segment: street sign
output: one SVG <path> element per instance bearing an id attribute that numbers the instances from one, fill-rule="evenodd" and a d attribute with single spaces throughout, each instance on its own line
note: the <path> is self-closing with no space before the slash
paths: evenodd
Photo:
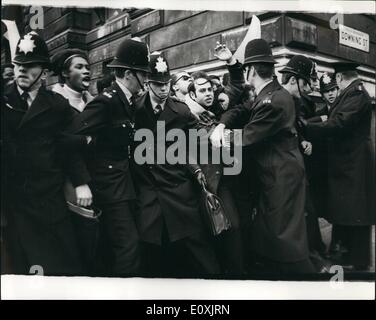
<path id="1" fill-rule="evenodd" d="M 360 31 L 340 24 L 339 27 L 339 43 L 347 46 L 361 50 L 367 52 L 369 52 L 369 34 Z"/>

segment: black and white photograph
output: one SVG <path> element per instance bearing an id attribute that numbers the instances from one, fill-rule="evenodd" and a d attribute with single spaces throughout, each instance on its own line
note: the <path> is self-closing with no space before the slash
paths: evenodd
<path id="1" fill-rule="evenodd" d="M 376 6 L 374 1 L 197 1 L 180 3 L 173 1 L 19 1 L 5 0 L 1 8 L 1 299 L 255 299 L 375 299 L 375 231 L 376 209 L 375 131 L 376 96 Z M 183 312 L 203 317 L 227 314 L 226 306 L 198 306 L 168 314 L 151 303 L 144 314 L 184 318 Z M 282 284 L 284 289 L 272 290 L 275 284 Z"/>

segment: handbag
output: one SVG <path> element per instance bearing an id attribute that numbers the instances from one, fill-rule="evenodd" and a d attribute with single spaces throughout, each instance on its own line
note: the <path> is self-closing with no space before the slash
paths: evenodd
<path id="1" fill-rule="evenodd" d="M 219 235 L 224 231 L 231 229 L 231 224 L 225 212 L 222 200 L 216 195 L 208 191 L 204 183 L 201 183 L 202 191 L 202 197 L 204 218 L 206 222 L 211 234 L 215 236 Z"/>

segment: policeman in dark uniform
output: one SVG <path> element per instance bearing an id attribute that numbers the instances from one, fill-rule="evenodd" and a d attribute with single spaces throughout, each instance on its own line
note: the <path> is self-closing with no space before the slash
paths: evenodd
<path id="1" fill-rule="evenodd" d="M 272 270 L 290 273 L 309 273 L 315 271 L 308 257 L 308 251 L 307 234 L 304 213 L 305 195 L 305 170 L 302 156 L 299 150 L 297 134 L 295 127 L 295 109 L 294 102 L 290 94 L 273 78 L 275 61 L 268 43 L 262 39 L 256 39 L 249 42 L 246 47 L 244 64 L 247 70 L 247 76 L 249 83 L 255 87 L 256 98 L 252 108 L 238 107 L 224 113 L 219 124 L 211 135 L 212 144 L 219 147 L 222 143 L 223 131 L 224 127 L 230 127 L 238 120 L 245 117 L 249 119 L 243 130 L 243 145 L 249 152 L 250 159 L 244 161 L 254 161 L 254 168 L 259 183 L 257 213 L 252 225 L 250 246 L 252 250 L 262 258 L 266 265 L 270 266 Z"/>
<path id="2" fill-rule="evenodd" d="M 372 159 L 371 124 L 372 107 L 371 100 L 360 79 L 356 70 L 358 64 L 350 62 L 342 62 L 333 65 L 336 75 L 336 81 L 340 90 L 339 95 L 330 109 L 328 120 L 322 123 L 306 123 L 306 131 L 308 136 L 315 137 L 328 137 L 328 220 L 333 224 L 343 228 L 346 238 L 345 245 L 349 252 L 344 255 L 341 263 L 351 270 L 366 270 L 370 264 L 370 235 L 371 225 L 375 224 L 375 196 L 374 164 Z"/>
<path id="3" fill-rule="evenodd" d="M 1 109 L 3 149 L 5 160 L 4 164 L 7 184 L 4 200 L 9 224 L 9 231 L 6 236 L 9 246 L 13 273 L 27 274 L 32 267 L 47 275 L 77 275 L 83 271 L 70 215 L 67 209 L 63 193 L 64 175 L 68 173 L 73 184 L 80 205 L 91 203 L 91 195 L 87 184 L 89 177 L 86 173 L 84 164 L 79 155 L 67 154 L 62 148 L 60 139 L 66 127 L 72 120 L 74 113 L 66 99 L 42 86 L 42 81 L 46 79 L 50 63 L 47 45 L 37 33 L 31 32 L 21 37 L 18 43 L 14 60 L 16 80 L 6 91 Z"/>
<path id="4" fill-rule="evenodd" d="M 193 276 L 213 274 L 218 274 L 220 270 L 213 250 L 210 245 L 204 229 L 200 214 L 198 201 L 199 197 L 194 188 L 195 178 L 200 181 L 204 178 L 202 172 L 198 165 L 177 163 L 172 165 L 166 158 L 166 163 L 159 162 L 159 155 L 166 157 L 166 151 L 173 142 L 166 140 L 166 136 L 163 132 L 179 129 L 184 131 L 188 137 L 188 129 L 198 127 L 198 121 L 183 102 L 169 96 L 170 92 L 171 78 L 167 60 L 162 53 L 156 53 L 151 55 L 150 63 L 151 73 L 148 79 L 148 92 L 138 100 L 136 106 L 135 121 L 137 129 L 147 129 L 153 132 L 153 146 L 148 145 L 154 157 L 153 163 L 143 164 L 139 163 L 139 145 L 135 150 L 135 160 L 138 164 L 135 169 L 139 208 L 139 212 L 137 220 L 143 249 L 143 261 L 145 275 L 178 276 Z"/>
<path id="5" fill-rule="evenodd" d="M 308 142 L 299 126 L 297 125 L 301 149 L 304 156 L 307 178 L 307 186 L 305 210 L 306 214 L 307 229 L 311 260 L 319 271 L 328 271 L 326 264 L 320 254 L 326 254 L 326 248 L 321 235 L 318 219 L 317 211 L 319 211 L 323 197 L 318 197 L 317 193 L 325 192 L 327 181 L 327 174 L 326 176 L 327 165 L 325 156 L 326 152 L 323 143 L 320 139 Z M 293 97 L 295 104 L 297 119 L 301 117 L 313 122 L 322 121 L 321 117 L 316 115 L 316 105 L 308 95 L 311 90 L 310 85 L 310 81 L 314 68 L 314 63 L 308 58 L 302 55 L 294 55 L 284 68 L 279 71 L 283 74 L 282 83 L 284 87 Z"/>
<path id="6" fill-rule="evenodd" d="M 133 140 L 134 120 L 134 99 L 143 87 L 145 75 L 149 72 L 148 57 L 149 53 L 146 44 L 132 39 L 126 39 L 118 47 L 115 59 L 107 66 L 114 69 L 116 78 L 115 83 L 87 105 L 82 113 L 78 114 L 70 128 L 71 132 L 78 134 L 91 135 L 93 140 L 87 159 L 87 165 L 92 178 L 91 186 L 93 193 L 94 204 L 102 210 L 102 226 L 104 231 L 103 249 L 103 253 L 109 256 L 104 259 L 111 275 L 121 276 L 138 273 L 139 269 L 139 237 L 134 218 L 134 201 L 136 196 L 131 171 L 131 144 Z"/>

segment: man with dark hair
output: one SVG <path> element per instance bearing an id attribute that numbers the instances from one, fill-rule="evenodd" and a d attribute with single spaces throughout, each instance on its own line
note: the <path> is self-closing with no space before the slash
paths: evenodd
<path id="1" fill-rule="evenodd" d="M 346 236 L 345 245 L 348 251 L 340 262 L 350 270 L 367 270 L 370 263 L 370 235 L 371 227 L 375 222 L 375 196 L 374 164 L 372 159 L 371 124 L 372 106 L 370 97 L 358 76 L 356 69 L 358 64 L 351 62 L 341 62 L 333 65 L 335 70 L 336 78 L 340 93 L 331 108 L 327 121 L 320 123 L 305 123 L 307 135 L 314 137 L 328 137 L 328 172 L 329 178 L 328 207 L 329 221 L 335 226 L 342 228 Z"/>
<path id="2" fill-rule="evenodd" d="M 66 128 L 75 116 L 66 99 L 42 86 L 42 81 L 46 79 L 50 63 L 47 45 L 37 33 L 30 32 L 19 39 L 14 60 L 16 80 L 5 92 L 4 103 L 1 107 L 3 150 L 5 154 L 6 178 L 7 183 L 5 199 L 9 225 L 7 238 L 13 267 L 12 273 L 28 274 L 32 266 L 45 275 L 78 275 L 82 273 L 82 265 L 70 215 L 67 209 L 63 192 L 64 176 L 68 175 L 74 186 L 78 205 L 87 205 L 91 203 L 91 193 L 87 184 L 90 179 L 79 153 L 66 155 L 60 140 Z M 83 145 L 87 140 L 83 138 Z"/>
<path id="3" fill-rule="evenodd" d="M 6 63 L 8 64 L 1 65 L 1 71 L 2 81 L 4 81 L 4 87 L 5 87 L 13 83 L 14 79 L 14 65 L 10 63 Z"/>
<path id="4" fill-rule="evenodd" d="M 167 163 L 158 162 L 159 154 L 166 156 L 166 151 L 171 144 L 177 142 L 167 141 L 164 132 L 168 134 L 170 130 L 181 129 L 188 135 L 189 128 L 198 128 L 198 122 L 184 103 L 169 97 L 170 85 L 170 75 L 168 63 L 163 54 L 157 52 L 150 55 L 150 65 L 151 73 L 147 81 L 148 92 L 136 102 L 135 123 L 137 129 L 148 129 L 155 133 L 153 140 L 153 146 L 148 147 L 153 150 L 154 162 L 136 165 L 135 172 L 139 209 L 137 219 L 143 250 L 143 263 L 145 275 L 160 276 L 191 276 L 220 274 L 219 267 L 214 252 L 211 247 L 200 216 L 198 197 L 194 187 L 193 178 L 200 183 L 204 183 L 204 177 L 199 165 L 180 163 L 175 164 Z M 163 130 L 159 129 L 163 125 Z"/>
<path id="5" fill-rule="evenodd" d="M 249 119 L 243 130 L 243 147 L 249 151 L 249 158 L 246 162 L 253 161 L 259 186 L 258 195 L 257 212 L 252 225 L 250 247 L 271 270 L 289 273 L 310 273 L 315 271 L 308 257 L 309 253 L 304 213 L 305 193 L 305 173 L 303 160 L 298 148 L 297 133 L 295 127 L 295 107 L 291 95 L 273 78 L 275 61 L 268 43 L 262 39 L 255 39 L 248 43 L 245 50 L 245 60 L 244 64 L 250 85 L 254 86 L 257 97 L 252 107 L 239 106 L 228 111 L 222 115 L 220 123 L 213 132 L 210 139 L 213 145 L 219 147 L 224 143 L 224 127 L 231 128 L 232 124 L 242 119 Z"/>
<path id="6" fill-rule="evenodd" d="M 143 89 L 144 78 L 149 71 L 148 60 L 148 49 L 146 44 L 132 39 L 126 39 L 118 47 L 115 58 L 108 66 L 115 69 L 115 83 L 87 105 L 83 112 L 77 115 L 70 129 L 72 133 L 92 136 L 95 143 L 89 150 L 87 160 L 88 168 L 92 177 L 91 187 L 92 185 L 94 205 L 102 210 L 102 217 L 101 222 L 104 233 L 103 241 L 108 242 L 108 246 L 103 248 L 104 259 L 111 275 L 124 276 L 138 273 L 140 264 L 139 249 L 139 237 L 134 218 L 134 201 L 136 197 L 131 171 L 131 147 L 133 139 L 134 124 L 133 120 L 134 112 L 134 101 L 139 91 Z"/>
<path id="7" fill-rule="evenodd" d="M 93 97 L 88 90 L 90 83 L 90 67 L 86 53 L 84 51 L 77 49 L 67 49 L 57 52 L 51 59 L 51 64 L 55 75 L 58 75 L 60 82 L 53 87 L 53 91 L 57 92 L 67 99 L 76 112 L 82 112 L 87 103 L 91 101 Z"/>

